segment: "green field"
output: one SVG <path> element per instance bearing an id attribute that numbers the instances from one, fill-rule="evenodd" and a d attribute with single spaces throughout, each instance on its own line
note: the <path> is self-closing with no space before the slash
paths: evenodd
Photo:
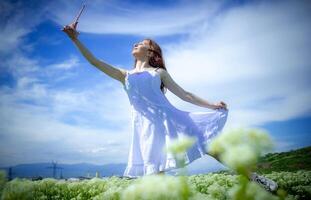
<path id="1" fill-rule="evenodd" d="M 102 179 L 96 178 L 76 182 L 62 181 L 49 178 L 37 181 L 33 181 L 17 178 L 9 182 L 5 181 L 5 174 L 1 172 L 1 191 L 2 199 L 101 199 L 224 199 L 232 199 L 230 192 L 235 187 L 239 185 L 239 179 L 240 175 L 235 175 L 229 172 L 224 172 L 175 177 L 166 175 L 151 176 L 137 179 L 126 179 L 113 176 L 108 179 Z M 251 193 L 249 199 L 311 199 L 311 184 L 310 153 L 311 147 L 288 152 L 268 154 L 260 159 L 258 166 L 258 170 L 267 177 L 277 182 L 280 188 L 278 192 L 270 196 L 260 196 L 264 191 L 257 187 L 253 188 L 251 184 L 246 191 Z"/>
<path id="2" fill-rule="evenodd" d="M 142 194 L 146 194 L 148 200 L 151 197 L 155 199 L 231 199 L 228 191 L 238 184 L 238 176 L 223 172 L 224 173 L 215 173 L 187 176 L 185 180 L 187 184 L 183 184 L 177 177 L 167 177 L 159 175 L 156 178 L 145 180 L 143 184 L 139 184 L 140 179 L 124 179 L 116 177 L 111 177 L 107 180 L 96 178 L 75 182 L 61 181 L 49 178 L 38 181 L 32 181 L 24 179 L 15 179 L 5 184 L 2 181 L 2 199 L 79 199 L 139 199 Z M 288 193 L 286 199 L 311 199 L 311 171 L 299 171 L 295 172 L 275 172 L 265 175 L 278 182 L 279 186 Z M 129 188 L 136 183 L 136 188 Z M 266 199 L 264 198 L 256 198 L 259 199 Z M 259 190 L 258 193 L 263 192 Z"/>

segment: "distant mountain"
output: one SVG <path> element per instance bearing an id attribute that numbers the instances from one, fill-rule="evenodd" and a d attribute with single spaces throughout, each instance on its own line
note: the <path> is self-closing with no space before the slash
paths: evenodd
<path id="1" fill-rule="evenodd" d="M 100 172 L 99 173 L 101 177 L 109 177 L 114 175 L 117 176 L 123 176 L 124 171 L 126 167 L 126 163 L 100 165 L 96 165 L 88 163 L 80 163 L 76 164 L 57 164 L 57 168 L 62 168 L 60 169 L 56 169 L 56 178 L 60 178 L 61 174 L 63 178 L 76 178 L 82 176 L 87 177 L 87 176 L 91 177 L 95 177 L 96 172 Z M 52 163 L 33 163 L 29 164 L 21 164 L 11 167 L 12 171 L 12 179 L 16 177 L 25 178 L 39 177 L 40 176 L 44 178 L 53 177 Z M 193 167 L 187 167 L 189 175 L 203 173 L 208 173 L 214 171 L 218 171 L 221 169 L 219 165 L 215 166 L 208 166 L 204 168 L 198 168 L 191 166 Z M 179 169 L 173 169 L 165 173 L 167 174 L 174 175 Z M 0 170 L 6 170 L 9 175 L 9 167 L 0 167 Z"/>
<path id="2" fill-rule="evenodd" d="M 85 177 L 89 176 L 91 177 L 95 177 L 96 172 L 99 172 L 100 176 L 103 177 L 115 175 L 118 176 L 122 176 L 126 166 L 127 165 L 122 163 L 118 164 L 97 165 L 86 163 L 80 163 L 78 164 L 57 164 L 57 167 L 62 168 L 56 170 L 56 178 L 59 178 L 62 172 L 63 178 L 70 178 L 83 176 Z M 52 163 L 34 163 L 32 164 L 20 164 L 12 167 L 12 178 L 18 177 L 23 178 L 27 178 L 36 177 L 40 176 L 45 178 L 48 177 L 53 177 Z M 0 169 L 4 170 L 9 171 L 8 167 L 2 168 L 4 167 L 0 168 Z"/>
<path id="3" fill-rule="evenodd" d="M 302 148 L 286 152 L 276 153 L 271 153 L 267 154 L 261 158 L 257 166 L 257 171 L 261 173 L 269 173 L 273 171 L 288 171 L 307 170 L 311 170 L 311 146 L 303 148 Z"/>
<path id="4" fill-rule="evenodd" d="M 286 152 L 276 153 L 270 153 L 260 158 L 257 168 L 256 172 L 263 173 L 269 173 L 273 171 L 288 171 L 307 170 L 311 170 L 311 146 L 299 149 Z M 98 165 L 91 164 L 87 163 L 80 163 L 76 164 L 57 164 L 57 168 L 58 167 L 63 169 L 56 169 L 56 178 L 59 178 L 62 172 L 63 178 L 71 178 L 84 176 L 95 177 L 96 172 L 100 172 L 99 173 L 101 177 L 119 176 L 123 176 L 124 171 L 126 167 L 125 163 L 114 164 Z M 53 177 L 53 169 L 49 168 L 52 167 L 52 163 L 34 163 L 32 164 L 20 164 L 12 167 L 12 178 L 18 177 L 23 178 L 28 178 L 41 176 L 42 178 Z M 200 169 L 193 169 L 190 167 L 189 171 L 189 175 L 201 173 L 208 173 L 214 171 L 218 171 L 222 169 L 218 166 L 214 169 L 210 167 L 202 170 Z M 177 170 L 172 170 L 167 174 L 175 174 Z M 8 167 L 2 167 L 0 170 L 6 170 L 8 174 Z"/>

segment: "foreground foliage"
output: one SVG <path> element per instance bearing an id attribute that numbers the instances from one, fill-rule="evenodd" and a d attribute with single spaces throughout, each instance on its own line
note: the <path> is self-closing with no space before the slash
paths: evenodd
<path id="1" fill-rule="evenodd" d="M 210 153 L 216 156 L 225 164 L 235 171 L 235 173 L 227 172 L 219 173 L 215 173 L 187 176 L 187 172 L 182 167 L 178 176 L 160 175 L 149 175 L 136 179 L 126 179 L 113 176 L 107 179 L 94 178 L 90 180 L 86 180 L 75 182 L 64 181 L 48 178 L 38 181 L 33 181 L 17 178 L 9 182 L 6 181 L 4 172 L 0 172 L 0 191 L 1 199 L 10 200 L 47 199 L 86 200 L 90 199 L 97 200 L 101 199 L 110 200 L 125 200 L 154 199 L 163 200 L 167 199 L 196 200 L 203 199 L 216 200 L 270 200 L 311 199 L 311 170 L 291 172 L 284 171 L 268 173 L 265 176 L 277 182 L 279 187 L 275 194 L 270 193 L 254 182 L 249 181 L 248 174 L 257 166 L 260 155 L 270 149 L 272 144 L 268 134 L 261 130 L 249 129 L 239 129 L 222 134 L 212 141 L 207 148 Z M 185 166 L 184 152 L 195 143 L 194 138 L 181 137 L 165 150 L 172 153 L 181 167 Z"/>
<path id="2" fill-rule="evenodd" d="M 17 178 L 3 185 L 2 195 L 2 199 L 78 199 L 92 199 L 96 200 L 103 199 L 109 199 L 113 200 L 122 199 L 196 199 L 222 199 L 220 200 L 232 199 L 231 195 L 228 191 L 236 186 L 239 186 L 238 175 L 231 174 L 227 173 L 214 173 L 195 175 L 185 177 L 176 177 L 165 175 L 157 175 L 147 176 L 137 179 L 126 179 L 113 176 L 108 179 L 104 179 L 94 178 L 90 180 L 85 180 L 77 182 L 62 181 L 49 178 L 37 181 L 33 181 Z M 278 191 L 288 193 L 286 199 L 311 199 L 311 171 L 299 171 L 295 172 L 276 172 L 264 175 L 277 182 L 282 190 Z M 275 195 L 264 198 L 258 195 L 264 194 L 263 189 L 258 186 L 253 182 L 246 191 L 249 193 L 257 193 L 257 199 L 282 199 Z M 1 182 L 4 182 L 3 175 Z"/>

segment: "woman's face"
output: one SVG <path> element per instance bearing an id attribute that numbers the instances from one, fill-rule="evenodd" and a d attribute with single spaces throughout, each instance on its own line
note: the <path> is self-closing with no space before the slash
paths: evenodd
<path id="1" fill-rule="evenodd" d="M 138 43 L 135 43 L 132 50 L 132 55 L 136 58 L 146 58 L 148 53 L 148 49 L 150 48 L 147 40 L 144 40 Z"/>

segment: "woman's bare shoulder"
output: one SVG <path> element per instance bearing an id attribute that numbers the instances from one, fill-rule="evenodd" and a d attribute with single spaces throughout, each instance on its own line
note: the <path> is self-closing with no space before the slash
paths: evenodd
<path id="1" fill-rule="evenodd" d="M 116 68 L 125 78 L 126 74 L 130 71 L 129 70 L 122 68 L 116 67 Z"/>
<path id="2" fill-rule="evenodd" d="M 161 68 L 157 68 L 156 70 L 159 74 L 162 80 L 169 75 L 167 71 L 165 69 Z"/>

